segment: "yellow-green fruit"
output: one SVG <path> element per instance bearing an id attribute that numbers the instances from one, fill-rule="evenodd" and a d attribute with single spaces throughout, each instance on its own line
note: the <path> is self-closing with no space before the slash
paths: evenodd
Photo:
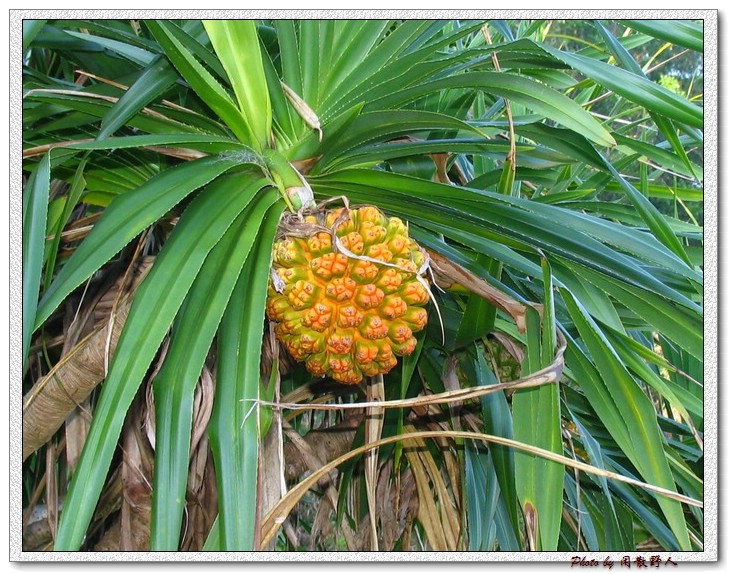
<path id="1" fill-rule="evenodd" d="M 417 345 L 413 333 L 423 330 L 427 321 L 425 306 L 429 299 L 428 290 L 417 274 L 424 262 L 424 255 L 415 242 L 408 237 L 408 230 L 401 220 L 384 216 L 378 209 L 369 206 L 347 211 L 340 209 L 305 218 L 305 224 L 318 224 L 334 231 L 341 248 L 333 244 L 331 233 L 320 231 L 307 238 L 292 236 L 281 239 L 274 246 L 273 275 L 281 281 L 270 282 L 266 315 L 276 323 L 275 334 L 296 360 L 305 362 L 307 369 L 315 376 L 327 375 L 345 384 L 356 384 L 364 377 L 388 373 L 397 363 L 396 356 L 410 355 Z"/>

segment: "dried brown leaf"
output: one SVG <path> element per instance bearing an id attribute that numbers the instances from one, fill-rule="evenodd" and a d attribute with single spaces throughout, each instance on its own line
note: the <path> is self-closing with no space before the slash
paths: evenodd
<path id="1" fill-rule="evenodd" d="M 445 551 L 449 550 L 443 523 L 438 514 L 435 498 L 432 491 L 428 473 L 420 456 L 416 450 L 421 447 L 419 443 L 409 439 L 404 442 L 404 453 L 409 462 L 410 467 L 414 475 L 418 493 L 419 504 L 418 511 L 418 519 L 422 527 L 431 550 L 436 551 Z"/>
<path id="2" fill-rule="evenodd" d="M 120 551 L 148 551 L 150 547 L 152 480 L 154 457 L 150 446 L 142 430 L 140 421 L 144 420 L 143 412 L 144 402 L 140 395 L 134 402 L 129 412 L 123 429 L 122 440 L 123 453 L 121 474 L 122 482 L 121 528 L 120 537 Z"/>
<path id="3" fill-rule="evenodd" d="M 290 442 L 286 443 L 284 450 L 284 456 L 296 452 L 306 466 L 306 471 L 315 472 L 324 466 L 335 453 L 328 449 L 317 449 L 314 445 L 321 445 L 321 433 L 328 432 L 329 428 L 322 431 L 315 430 L 310 432 L 304 437 L 300 436 L 287 422 L 283 421 L 282 426 L 283 430 Z M 339 497 L 338 492 L 331 477 L 325 476 L 317 483 L 324 490 L 326 503 L 330 510 L 336 511 Z M 334 430 L 334 436 L 342 436 L 343 440 L 339 443 L 343 448 L 343 453 L 349 448 L 356 432 L 351 427 L 352 422 L 348 421 L 346 425 Z M 362 549 L 354 541 L 354 535 L 348 523 L 343 519 L 341 526 L 341 532 L 350 551 Z M 287 468 L 291 468 L 287 457 Z M 316 538 L 313 531 L 312 542 Z M 288 451 L 286 447 L 291 445 Z"/>
<path id="4" fill-rule="evenodd" d="M 526 306 L 491 285 L 468 270 L 435 251 L 427 249 L 431 262 L 437 285 L 445 289 L 451 288 L 456 283 L 469 291 L 482 297 L 512 317 L 521 333 L 526 331 Z M 539 309 L 539 305 L 534 306 Z"/>
<path id="5" fill-rule="evenodd" d="M 106 325 L 101 325 L 72 348 L 53 368 L 48 374 L 34 384 L 23 399 L 23 460 L 47 442 L 60 427 L 68 416 L 93 390 L 104 377 L 107 352 L 113 352 L 127 316 L 130 304 L 130 294 L 124 294 L 115 313 L 107 318 L 113 321 L 113 329 L 109 337 Z M 134 281 L 129 291 L 132 292 L 141 281 L 152 263 L 152 258 L 146 258 L 135 268 Z M 110 290 L 110 295 L 117 296 L 122 282 L 118 281 Z"/>
<path id="6" fill-rule="evenodd" d="M 376 448 L 367 452 L 365 456 L 365 476 L 367 500 L 370 520 L 371 546 L 369 550 L 378 551 L 378 543 L 376 517 L 376 490 L 378 471 L 378 449 Z M 377 442 L 381 437 L 385 410 L 376 406 L 365 408 L 365 443 Z M 385 400 L 385 393 L 382 374 L 367 380 L 366 398 L 368 403 L 378 403 Z"/>
<path id="7" fill-rule="evenodd" d="M 51 538 L 55 541 L 58 523 L 59 499 L 59 488 L 57 472 L 56 448 L 52 446 L 46 450 L 46 496 L 47 518 Z"/>
<path id="8" fill-rule="evenodd" d="M 540 448 L 502 437 L 481 433 L 461 431 L 420 431 L 387 437 L 375 442 L 353 449 L 323 466 L 293 487 L 287 494 L 265 518 L 262 525 L 262 544 L 267 544 L 275 534 L 288 515 L 301 498 L 321 477 L 349 459 L 362 454 L 373 448 L 396 442 L 421 438 L 447 437 L 454 439 L 458 438 L 498 444 L 532 454 L 586 472 L 602 476 L 647 490 L 692 506 L 703 507 L 702 502 L 666 489 L 598 468 Z"/>

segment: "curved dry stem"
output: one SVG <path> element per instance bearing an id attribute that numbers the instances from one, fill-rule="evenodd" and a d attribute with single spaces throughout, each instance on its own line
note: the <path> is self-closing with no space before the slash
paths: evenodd
<path id="1" fill-rule="evenodd" d="M 261 537 L 263 545 L 267 544 L 275 535 L 289 514 L 303 496 L 323 476 L 341 464 L 359 455 L 388 444 L 411 439 L 445 437 L 443 438 L 466 439 L 497 444 L 532 454 L 575 469 L 621 482 L 670 498 L 685 504 L 702 508 L 702 502 L 670 490 L 602 469 L 546 450 L 509 439 L 488 434 L 465 431 L 420 431 L 388 437 L 356 448 L 325 465 L 293 487 L 286 496 L 280 500 L 263 521 Z"/>
<path id="2" fill-rule="evenodd" d="M 510 163 L 510 167 L 513 173 L 516 171 L 516 141 L 513 117 L 510 102 L 508 99 L 504 98 L 505 112 L 508 122 L 510 145 L 510 149 L 506 161 Z M 486 41 L 489 45 L 493 44 L 490 32 L 486 23 L 481 29 Z M 501 73 L 501 68 L 497 54 L 497 52 L 492 52 L 492 58 L 495 70 Z"/>
<path id="3" fill-rule="evenodd" d="M 161 146 L 141 146 L 142 148 L 168 156 L 189 161 L 207 156 L 208 154 L 195 149 Z M 92 138 L 86 138 L 84 139 L 70 140 L 41 145 L 23 150 L 23 158 L 37 157 L 45 154 L 51 150 L 60 147 L 66 147 L 96 141 Z"/>
<path id="4" fill-rule="evenodd" d="M 558 330 L 559 347 L 552 363 L 546 367 L 526 377 L 520 378 L 510 382 L 487 386 L 465 388 L 446 391 L 441 393 L 398 400 L 333 404 L 302 403 L 257 401 L 260 405 L 289 410 L 335 410 L 358 409 L 374 407 L 383 408 L 410 408 L 430 405 L 452 403 L 469 400 L 490 394 L 507 390 L 511 391 L 535 387 L 547 384 L 557 383 L 561 379 L 564 363 L 563 356 L 566 346 L 565 337 Z"/>
<path id="5" fill-rule="evenodd" d="M 77 90 L 56 89 L 48 88 L 37 88 L 27 91 L 23 97 L 24 98 L 33 94 L 46 93 L 52 94 L 67 95 L 77 97 L 101 100 L 112 104 L 116 104 L 120 98 L 99 94 L 92 92 L 85 92 Z M 182 124 L 182 122 L 173 119 L 163 114 L 143 106 L 139 113 L 161 120 L 177 124 Z M 27 157 L 24 151 L 24 157 Z"/>

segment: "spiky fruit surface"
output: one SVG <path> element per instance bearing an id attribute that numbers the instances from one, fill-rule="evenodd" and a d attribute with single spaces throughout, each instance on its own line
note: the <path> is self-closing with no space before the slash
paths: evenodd
<path id="1" fill-rule="evenodd" d="M 400 219 L 386 217 L 376 208 L 370 206 L 350 210 L 338 209 L 305 218 L 304 225 L 315 225 L 333 230 L 340 243 L 333 246 L 332 233 L 325 231 L 316 231 L 308 237 L 289 236 L 277 241 L 274 247 L 273 269 L 278 289 L 270 282 L 267 309 L 267 316 L 276 323 L 275 334 L 297 361 L 304 361 L 309 372 L 316 376 L 327 375 L 345 384 L 356 384 L 364 377 L 388 373 L 397 363 L 396 357 L 411 354 L 417 345 L 413 333 L 423 330 L 427 321 L 425 306 L 430 298 L 427 288 L 417 277 L 425 255 L 408 235 L 408 229 Z"/>

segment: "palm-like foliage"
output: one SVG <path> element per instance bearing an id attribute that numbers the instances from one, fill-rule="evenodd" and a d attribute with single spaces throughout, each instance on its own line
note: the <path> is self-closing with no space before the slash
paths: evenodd
<path id="1" fill-rule="evenodd" d="M 702 228 L 695 218 L 701 199 L 702 96 L 675 93 L 651 79 L 648 48 L 702 50 L 702 27 L 690 22 L 581 23 L 597 40 L 573 50 L 549 35 L 554 22 L 409 21 L 25 21 L 24 144 L 28 179 L 24 194 L 24 502 L 27 509 L 46 502 L 56 549 L 101 548 L 205 549 L 299 548 L 347 549 L 592 550 L 647 548 L 694 550 L 702 547 Z M 312 379 L 272 344 L 264 314 L 272 246 L 282 212 L 300 207 L 301 192 L 311 188 L 317 201 L 345 196 L 351 204 L 372 204 L 409 222 L 410 232 L 432 254 L 435 283 L 430 324 L 416 351 L 385 377 L 354 389 Z M 309 480 L 282 496 L 282 474 L 293 484 L 309 470 Z M 392 401 L 383 407 L 353 408 L 369 399 Z M 55 511 L 60 495 L 64 505 L 56 530 Z M 266 402 L 298 403 L 275 411 Z M 57 432 L 79 402 L 82 408 Z"/>

